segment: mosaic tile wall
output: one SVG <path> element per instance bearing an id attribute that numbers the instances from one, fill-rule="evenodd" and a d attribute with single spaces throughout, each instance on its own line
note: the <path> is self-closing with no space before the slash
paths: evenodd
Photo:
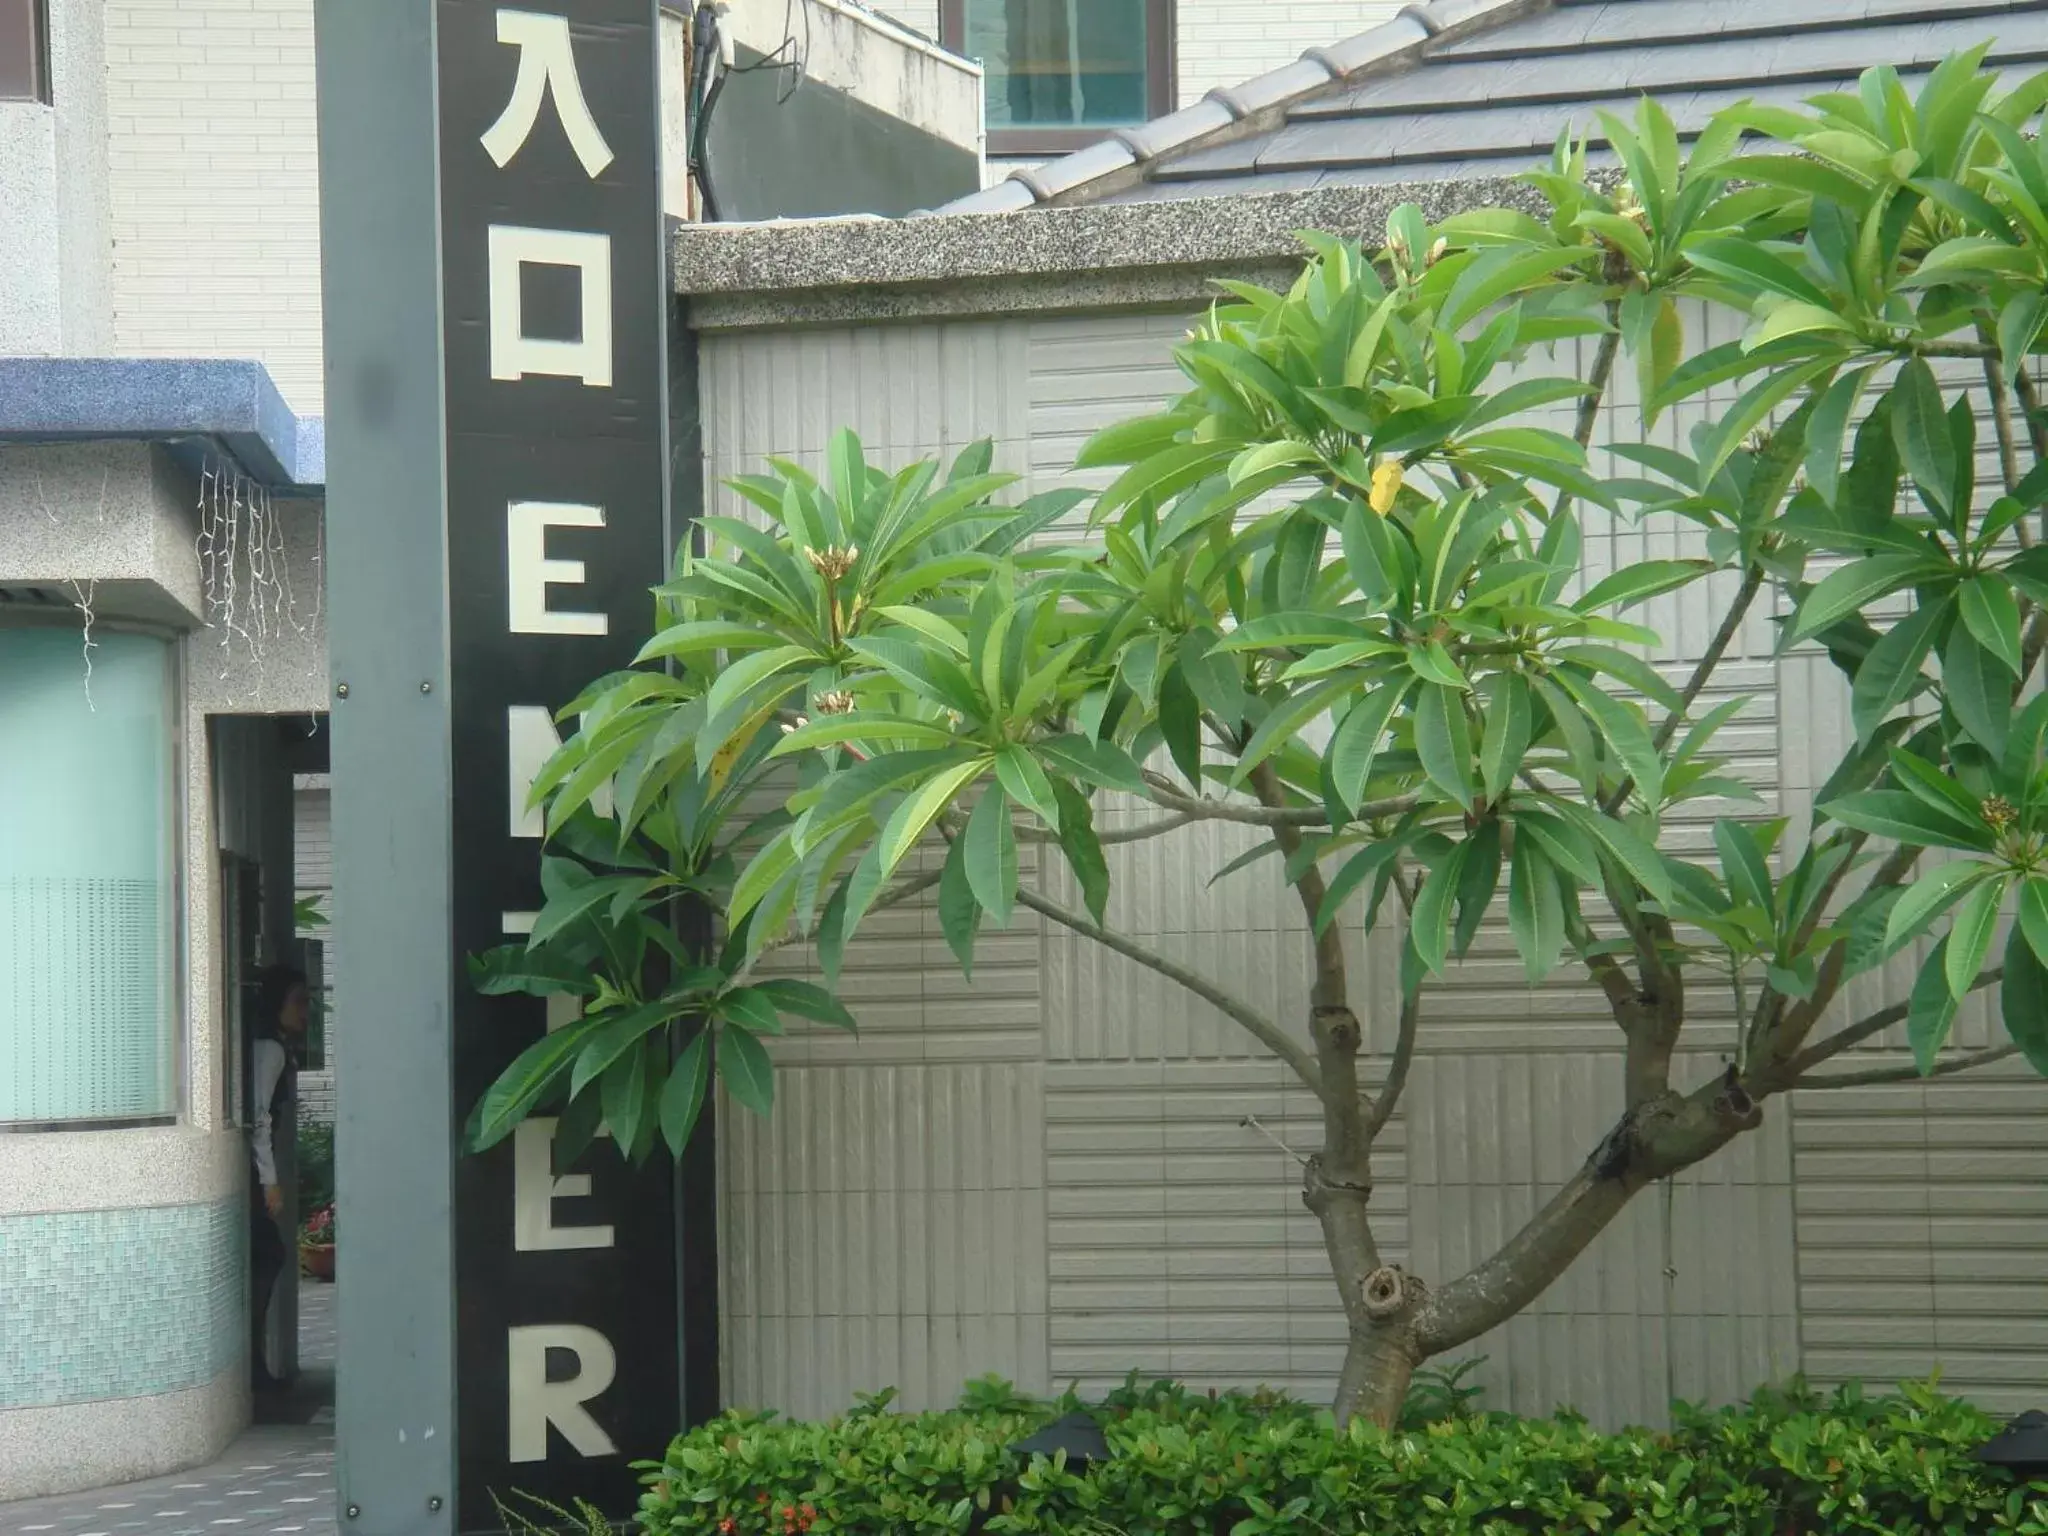
<path id="1" fill-rule="evenodd" d="M 233 1365 L 245 1348 L 247 1212 L 242 1202 L 0 1217 L 0 1410 L 150 1395 L 202 1385 Z"/>

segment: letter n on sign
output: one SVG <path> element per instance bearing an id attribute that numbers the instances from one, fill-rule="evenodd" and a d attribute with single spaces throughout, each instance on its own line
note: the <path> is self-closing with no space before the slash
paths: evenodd
<path id="1" fill-rule="evenodd" d="M 667 567 L 666 326 L 660 197 L 657 0 L 437 0 L 453 778 L 453 942 L 459 959 L 504 942 L 539 905 L 540 819 L 525 810 L 524 787 L 555 741 L 554 713 L 603 672 L 627 666 L 652 629 L 649 595 Z M 633 1171 L 602 1141 L 572 1169 L 555 1164 L 552 1121 L 539 1119 L 486 1155 L 462 1157 L 455 1182 L 460 1530 L 495 1526 L 492 1496 L 517 1488 L 561 1503 L 589 1497 L 615 1516 L 630 1513 L 637 1491 L 633 1460 L 659 1457 L 680 1423 L 673 1169 L 659 1156 Z M 458 1119 L 550 1018 L 539 999 L 484 997 L 457 987 L 453 1050 Z"/>

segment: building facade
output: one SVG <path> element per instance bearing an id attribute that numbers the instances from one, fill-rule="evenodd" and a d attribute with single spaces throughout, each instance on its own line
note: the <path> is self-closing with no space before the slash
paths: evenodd
<path id="1" fill-rule="evenodd" d="M 106 1483 L 205 1459 L 247 1419 L 246 1187 L 238 1005 L 253 966 L 347 943 L 347 913 L 309 929 L 292 907 L 325 888 L 322 366 L 311 0 L 0 0 L 0 498 L 0 1043 L 0 1498 Z M 772 453 L 810 462 L 841 423 L 894 464 L 987 437 L 1032 490 L 1063 483 L 1086 435 L 1177 390 L 1169 352 L 1218 276 L 1284 273 L 1297 226 L 1372 229 L 1395 197 L 1485 198 L 1584 106 L 1654 90 L 1754 90 L 1774 59 L 1884 60 L 1935 38 L 1938 5 L 1632 0 L 1630 6 L 1389 0 L 896 0 L 904 23 L 985 60 L 990 165 L 1036 167 L 944 219 L 681 232 L 677 284 L 698 343 L 708 490 Z M 961 980 L 928 909 L 883 915 L 845 965 L 862 1037 L 792 1035 L 775 1118 L 722 1114 L 720 1240 L 725 1395 L 736 1404 L 825 1413 L 888 1384 L 929 1405 L 990 1370 L 1037 1389 L 1113 1383 L 1132 1369 L 1327 1393 L 1343 1336 L 1317 1233 L 1284 1150 L 1314 1133 L 1310 1106 L 1224 1022 L 1114 959 L 1027 918 L 985 940 L 973 985 Z M 2024 1407 L 2048 1368 L 2048 1089 L 2015 1072 L 1799 1098 L 1750 1138 L 1638 1206 L 1529 1312 L 1475 1347 L 1490 1405 L 1654 1420 L 1671 1394 L 1725 1399 L 1787 1372 L 1882 1382 L 1934 1370 L 1990 1407 Z M 1378 1169 L 1389 1251 L 1427 1276 L 1460 1268 L 1568 1174 L 1603 1125 L 1618 1068 L 1597 1003 L 1564 984 L 1530 993 L 1493 932 L 1450 990 Z M 1113 923 L 1298 1017 L 1299 932 L 1269 875 L 1201 887 L 1238 848 L 1214 828 L 1179 853 L 1127 849 L 1114 866 Z M 1748 698 L 1739 768 L 1786 814 L 1810 805 L 1818 750 L 1847 727 L 1832 676 L 1804 655 L 1780 657 L 1759 614 L 1723 676 Z M 984 75 L 837 0 L 807 0 L 816 39 L 842 24 L 895 60 L 896 122 L 979 149 Z M 1272 150 L 1296 96 L 1390 78 L 1410 99 L 1365 103 L 1370 143 L 1326 164 Z M 1679 28 L 1599 50 L 1647 73 L 1605 77 L 1572 54 L 1602 10 Z M 818 51 L 803 83 L 891 116 L 876 75 Z M 742 64 L 779 58 L 783 4 L 745 0 L 732 29 Z M 2017 49 L 2048 48 L 2048 4 L 1970 10 Z M 1712 625 L 1682 605 L 1657 615 L 1681 669 Z M 663 130 L 671 171 L 694 153 L 685 79 Z M 1059 146 L 1179 109 L 1175 120 L 1062 161 Z M 1376 1004 L 1393 986 L 1378 940 L 1359 939 L 1358 970 Z M 329 998 L 325 1052 L 346 1063 L 347 998 Z M 1640 538 L 1613 528 L 1597 544 L 1612 565 L 1643 556 Z M 1996 1028 L 1979 1000 L 1956 1026 L 1964 1045 Z M 761 123 L 796 70 L 740 75 L 769 91 Z M 1832 75 L 1795 72 L 1760 84 L 1801 95 Z M 704 211 L 673 175 L 672 214 Z"/>
<path id="2" fill-rule="evenodd" d="M 346 1005 L 325 986 L 346 915 L 308 926 L 294 906 L 326 889 L 323 368 L 313 0 L 0 0 L 0 789 L 0 1434 L 0 1500 L 122 1482 L 210 1459 L 250 1418 L 246 1017 L 255 970 L 285 960 L 311 972 L 319 1011 L 300 1107 L 327 1120 Z M 801 27 L 787 67 L 735 75 L 722 109 L 757 141 L 832 132 L 852 154 L 873 144 L 879 168 L 825 211 L 938 202 L 979 185 L 980 72 L 923 40 L 840 0 L 745 0 L 724 15 L 732 63 L 774 54 Z M 687 11 L 663 15 L 665 211 L 691 216 Z M 289 1280 L 271 1310 L 270 1368 L 292 1370 L 296 1322 Z M 294 1126 L 279 1135 L 288 1188 Z"/>

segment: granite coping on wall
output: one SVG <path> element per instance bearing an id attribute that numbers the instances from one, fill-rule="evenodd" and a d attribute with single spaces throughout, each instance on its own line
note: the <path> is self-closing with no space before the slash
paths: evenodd
<path id="1" fill-rule="evenodd" d="M 324 483 L 324 420 L 299 416 L 287 405 L 263 363 L 241 359 L 0 357 L 0 443 L 39 443 L 119 439 L 167 442 L 176 451 L 182 446 L 211 443 L 232 456 L 248 476 L 277 492 L 316 493 Z"/>
<path id="2" fill-rule="evenodd" d="M 1151 282 L 1295 258 L 1302 251 L 1296 232 L 1308 228 L 1377 237 L 1392 209 L 1412 201 L 1433 221 L 1476 206 L 1506 206 L 1545 216 L 1549 205 L 1537 189 L 1514 177 L 1319 187 L 1294 191 L 896 219 L 854 218 L 679 226 L 671 250 L 674 291 L 692 301 L 692 315 L 756 313 L 765 324 L 779 303 L 795 304 L 815 318 L 852 319 L 932 312 L 936 294 L 969 285 L 1032 279 L 1048 304 L 1059 301 L 1059 280 L 1112 276 L 1138 293 Z M 762 302 L 740 311 L 732 302 L 743 298 Z"/>

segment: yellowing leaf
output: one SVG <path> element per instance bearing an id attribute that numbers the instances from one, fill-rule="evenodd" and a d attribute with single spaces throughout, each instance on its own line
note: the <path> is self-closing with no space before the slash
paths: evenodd
<path id="1" fill-rule="evenodd" d="M 1389 515 L 1394 506 L 1403 482 L 1403 468 L 1397 459 L 1386 459 L 1375 467 L 1372 473 L 1369 503 L 1373 511 L 1383 517 Z"/>

